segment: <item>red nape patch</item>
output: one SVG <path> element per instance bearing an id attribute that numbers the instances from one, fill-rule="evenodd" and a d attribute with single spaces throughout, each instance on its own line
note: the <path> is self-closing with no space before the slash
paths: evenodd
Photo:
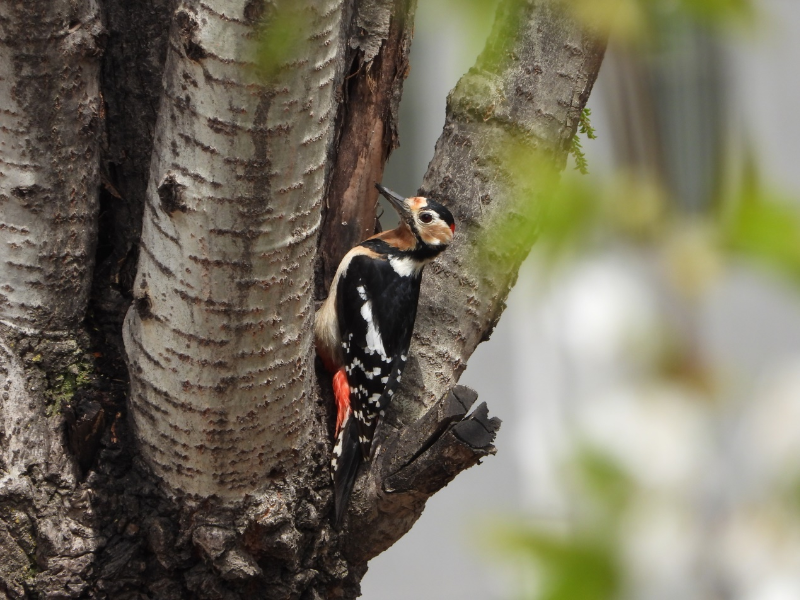
<path id="1" fill-rule="evenodd" d="M 450 228 L 453 234 L 455 233 L 455 225 L 454 223 L 450 225 Z"/>
<path id="2" fill-rule="evenodd" d="M 335 436 L 338 437 L 339 432 L 344 421 L 350 409 L 350 395 L 349 382 L 344 368 L 340 368 L 335 374 L 333 378 L 333 388 L 337 411 L 337 415 L 335 432 Z"/>

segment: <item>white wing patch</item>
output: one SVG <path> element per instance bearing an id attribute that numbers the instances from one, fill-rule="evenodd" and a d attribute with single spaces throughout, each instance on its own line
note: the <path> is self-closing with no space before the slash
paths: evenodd
<path id="1" fill-rule="evenodd" d="M 331 476 L 335 478 L 335 473 L 338 465 L 338 461 L 341 457 L 343 446 L 344 432 L 350 417 L 350 411 L 346 415 L 336 440 L 336 443 L 333 450 L 331 464 Z"/>
<path id="2" fill-rule="evenodd" d="M 361 308 L 361 315 L 367 325 L 367 332 L 366 339 L 367 349 L 370 354 L 377 353 L 386 360 L 386 353 L 382 341 L 382 339 L 373 319 L 371 301 L 367 300 Z"/>

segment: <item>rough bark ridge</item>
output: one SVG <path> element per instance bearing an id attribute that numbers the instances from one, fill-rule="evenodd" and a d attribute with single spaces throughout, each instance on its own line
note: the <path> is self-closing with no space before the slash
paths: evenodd
<path id="1" fill-rule="evenodd" d="M 313 268 L 335 104 L 334 92 L 343 50 L 342 2 L 310 2 L 291 9 L 308 13 L 309 43 L 290 65 L 280 65 L 274 82 L 265 85 L 254 63 L 256 52 L 255 24 L 261 15 L 249 2 L 183 2 L 177 8 L 167 56 L 164 91 L 155 138 L 133 304 L 123 329 L 131 372 L 131 409 L 141 450 L 157 475 L 176 491 L 233 500 L 266 489 L 276 479 L 303 468 L 310 436 L 319 436 L 310 406 L 313 379 L 308 376 L 311 343 Z"/>
<path id="2" fill-rule="evenodd" d="M 98 151 L 103 109 L 98 82 L 99 58 L 102 52 L 103 31 L 96 2 L 51 1 L 7 2 L 0 6 L 0 124 L 8 141 L 0 146 L 0 228 L 3 244 L 0 266 L 0 308 L 2 319 L 13 326 L 57 330 L 76 325 L 82 319 L 90 284 L 96 226 Z"/>
<path id="3" fill-rule="evenodd" d="M 4 2 L 0 7 L 0 554 L 0 595 L 20 598 L 39 586 L 69 590 L 77 595 L 84 590 L 83 575 L 100 543 L 75 492 L 80 468 L 66 452 L 63 430 L 65 405 L 77 389 L 92 381 L 92 357 L 85 352 L 89 340 L 76 328 L 82 319 L 90 289 L 96 233 L 98 162 L 103 115 L 98 76 L 105 33 L 95 1 Z"/>
<path id="4" fill-rule="evenodd" d="M 168 0 L 140 3 L 106 0 L 104 33 L 95 0 L 0 4 L 0 500 L 0 598 L 139 598 L 356 598 L 368 561 L 403 535 L 420 515 L 426 499 L 491 452 L 499 420 L 489 418 L 485 403 L 471 412 L 477 394 L 455 384 L 477 342 L 488 336 L 531 240 L 522 240 L 491 274 L 479 269 L 472 253 L 479 235 L 520 210 L 513 176 L 507 172 L 500 148 L 511 141 L 544 150 L 561 163 L 602 57 L 602 44 L 582 34 L 550 0 L 505 3 L 488 51 L 451 95 L 446 126 L 422 190 L 450 205 L 459 222 L 455 247 L 428 269 L 411 361 L 402 397 L 381 427 L 374 459 L 360 476 L 343 529 L 331 527 L 332 502 L 328 467 L 332 429 L 329 374 L 315 384 L 310 334 L 314 294 L 321 296 L 340 253 L 375 227 L 372 185 L 396 140 L 395 122 L 410 41 L 413 0 L 363 0 L 271 3 L 249 0 Z M 310 24 L 300 56 L 271 70 L 266 81 L 252 65 L 255 37 L 286 10 Z M 123 330 L 132 378 L 130 399 L 121 355 Z M 135 286 L 132 277 L 140 222 L 143 231 Z M 102 231 L 94 234 L 99 188 Z M 91 281 L 95 242 L 98 269 Z M 100 76 L 100 49 L 108 42 Z"/>

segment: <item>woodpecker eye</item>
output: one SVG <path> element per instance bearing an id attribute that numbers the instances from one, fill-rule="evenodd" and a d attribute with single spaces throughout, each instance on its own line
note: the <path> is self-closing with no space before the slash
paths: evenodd
<path id="1" fill-rule="evenodd" d="M 421 222 L 426 224 L 430 223 L 433 219 L 433 216 L 429 213 L 425 212 L 427 213 L 422 213 L 420 216 L 420 220 Z"/>

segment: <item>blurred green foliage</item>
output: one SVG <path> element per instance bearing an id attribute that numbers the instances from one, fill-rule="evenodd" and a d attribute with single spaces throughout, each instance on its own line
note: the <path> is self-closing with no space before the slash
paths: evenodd
<path id="1" fill-rule="evenodd" d="M 604 538 L 588 536 L 581 533 L 567 536 L 559 536 L 532 529 L 510 532 L 500 541 L 506 550 L 519 554 L 528 555 L 540 565 L 541 581 L 538 586 L 540 591 L 537 597 L 542 600 L 611 600 L 616 597 L 620 590 L 621 569 L 614 557 L 614 550 Z"/>
<path id="2" fill-rule="evenodd" d="M 578 19 L 584 22 L 588 28 L 606 34 L 613 34 L 618 40 L 642 44 L 647 44 L 657 40 L 665 22 L 674 19 L 684 19 L 714 28 L 735 25 L 745 25 L 751 22 L 756 13 L 751 0 L 565 0 Z"/>
<path id="3" fill-rule="evenodd" d="M 730 252 L 747 257 L 767 266 L 796 283 L 800 285 L 800 213 L 795 202 L 760 186 L 747 186 L 730 208 L 726 218 L 720 224 L 724 248 Z"/>
<path id="4" fill-rule="evenodd" d="M 682 227 L 666 193 L 657 182 L 640 174 L 623 170 L 606 177 L 581 175 L 577 157 L 575 170 L 567 170 L 562 173 L 551 157 L 538 153 L 523 145 L 508 146 L 502 162 L 517 192 L 517 210 L 503 215 L 499 223 L 484 232 L 484 239 L 480 245 L 481 255 L 491 260 L 519 260 L 517 248 L 531 242 L 531 235 L 536 237 L 536 251 L 551 267 L 608 239 L 624 240 L 634 243 L 647 243 L 667 237 L 670 226 Z M 587 128 L 587 136 L 594 137 L 594 131 Z"/>
<path id="5" fill-rule="evenodd" d="M 488 258 L 518 260 L 516 248 L 530 241 L 530 235 L 536 234 L 536 253 L 553 266 L 611 240 L 649 246 L 664 256 L 678 290 L 692 295 L 713 281 L 715 273 L 725 265 L 743 259 L 761 265 L 796 283 L 800 283 L 800 211 L 795 201 L 760 184 L 743 185 L 739 191 L 725 194 L 716 202 L 714 211 L 702 214 L 686 213 L 658 182 L 639 173 L 622 170 L 607 176 L 585 176 L 569 169 L 560 174 L 549 158 L 538 155 L 527 148 L 517 147 L 509 151 L 505 163 L 521 195 L 519 211 L 525 218 L 513 218 L 516 213 L 506 215 L 498 226 L 485 232 Z M 576 170 L 580 172 L 582 159 L 575 156 Z"/>
<path id="6" fill-rule="evenodd" d="M 711 28 L 747 27 L 756 19 L 757 13 L 752 0 L 560 0 L 566 9 L 585 24 L 588 30 L 604 35 L 613 35 L 617 41 L 646 46 L 658 43 L 666 21 L 690 22 Z M 466 49 L 468 53 L 484 49 L 484 43 L 499 6 L 505 14 L 511 14 L 524 2 L 518 0 L 434 0 L 438 22 L 457 23 L 462 39 L 472 43 L 474 47 Z M 502 26 L 507 29 L 513 21 Z M 503 38 L 508 33 L 498 36 Z"/>
<path id="7" fill-rule="evenodd" d="M 536 598 L 540 600 L 613 600 L 622 590 L 623 569 L 620 554 L 620 541 L 617 536 L 620 518 L 634 488 L 627 476 L 610 458 L 588 448 L 581 448 L 571 466 L 576 485 L 583 488 L 591 504 L 576 507 L 576 517 L 570 528 L 564 531 L 551 531 L 545 525 L 539 526 L 513 527 L 506 525 L 495 526 L 490 537 L 500 552 L 533 561 L 537 566 Z"/>
<path id="8" fill-rule="evenodd" d="M 274 82 L 281 72 L 291 67 L 294 62 L 300 59 L 308 45 L 311 28 L 311 12 L 287 3 L 283 3 L 279 5 L 269 4 L 265 14 L 261 17 L 257 32 L 257 39 L 255 63 L 260 76 L 268 83 Z"/>
<path id="9" fill-rule="evenodd" d="M 507 148 L 502 164 L 518 201 L 512 211 L 499 216 L 495 227 L 487 228 L 479 248 L 489 261 L 520 261 L 520 248 L 536 237 L 535 253 L 551 269 L 614 244 L 644 249 L 664 267 L 664 277 L 684 309 L 709 290 L 728 266 L 744 263 L 768 269 L 783 279 L 800 285 L 800 203 L 763 183 L 752 159 L 733 165 L 726 155 L 712 165 L 723 185 L 716 187 L 702 210 L 687 211 L 660 178 L 635 167 L 591 175 L 583 144 L 596 137 L 585 110 L 570 149 L 575 168 L 564 170 L 549 157 L 522 145 Z M 621 554 L 621 538 L 627 508 L 642 491 L 611 458 L 581 448 L 563 468 L 570 473 L 570 518 L 556 531 L 546 523 L 510 519 L 488 536 L 498 544 L 498 553 L 512 556 L 537 575 L 538 589 L 524 597 L 539 600 L 607 600 L 623 596 L 627 566 Z M 624 49 L 658 48 L 663 33 L 673 27 L 700 27 L 711 36 L 750 25 L 758 17 L 751 0 L 564 0 L 589 29 L 614 34 Z M 712 369 L 699 354 L 690 331 L 674 332 L 674 351 L 664 355 L 664 369 L 650 376 L 693 391 L 695 397 L 714 402 L 719 389 Z M 795 510 L 800 506 L 800 484 L 794 483 L 785 493 Z"/>
<path id="10" fill-rule="evenodd" d="M 602 523 L 610 524 L 616 521 L 627 506 L 634 491 L 634 484 L 620 466 L 611 458 L 598 451 L 588 447 L 582 447 L 577 450 L 574 461 L 576 482 L 585 489 L 593 500 L 601 506 L 604 517 Z"/>

